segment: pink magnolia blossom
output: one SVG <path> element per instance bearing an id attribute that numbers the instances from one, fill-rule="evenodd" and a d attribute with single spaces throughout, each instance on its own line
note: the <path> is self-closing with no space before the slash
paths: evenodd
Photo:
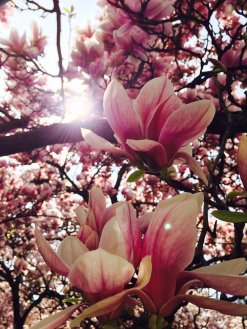
<path id="1" fill-rule="evenodd" d="M 63 240 L 59 246 L 57 253 L 55 253 L 49 244 L 44 238 L 39 230 L 36 230 L 36 237 L 39 250 L 48 266 L 54 271 L 62 275 L 68 276 L 71 284 L 84 293 L 93 305 L 84 311 L 81 315 L 74 319 L 72 327 L 78 325 L 85 317 L 106 315 L 108 320 L 117 317 L 127 296 L 131 294 L 138 294 L 140 290 L 148 283 L 151 275 L 151 261 L 149 256 L 145 257 L 139 265 L 139 274 L 136 286 L 134 288 L 125 290 L 125 286 L 130 282 L 135 273 L 135 269 L 133 265 L 123 257 L 116 255 L 123 252 L 124 246 L 120 247 L 121 241 L 120 239 L 117 250 L 113 249 L 109 252 L 101 248 L 90 251 L 75 237 L 68 237 Z M 82 304 L 78 304 L 54 315 L 40 322 L 36 325 L 31 328 L 33 329 L 44 328 L 55 329 L 66 321 Z M 113 233 L 109 230 L 106 234 L 105 241 L 109 242 Z M 102 242 L 102 247 L 104 247 L 104 242 Z M 109 246 L 105 246 L 110 250 Z"/>
<path id="2" fill-rule="evenodd" d="M 196 220 L 202 201 L 202 193 L 198 193 L 193 195 L 186 193 L 165 201 L 161 201 L 152 215 L 143 241 L 142 256 L 150 255 L 152 260 L 152 273 L 150 281 L 144 288 L 141 298 L 147 310 L 152 314 L 159 314 L 163 316 L 171 316 L 182 301 L 190 302 L 204 308 L 213 309 L 225 314 L 240 316 L 247 315 L 247 306 L 236 304 L 201 296 L 186 293 L 190 288 L 201 286 L 204 284 L 223 293 L 240 296 L 245 296 L 247 293 L 247 277 L 241 277 L 237 275 L 246 271 L 246 261 L 244 258 L 229 261 L 214 265 L 203 267 L 199 269 L 191 271 L 183 270 L 190 264 L 193 259 L 197 237 Z"/>
<path id="3" fill-rule="evenodd" d="M 21 37 L 18 32 L 15 28 L 12 28 L 8 39 L 0 39 L 0 43 L 4 45 L 8 51 L 12 51 L 22 54 L 25 52 L 27 45 L 26 38 L 26 34 L 24 33 Z"/>
<path id="4" fill-rule="evenodd" d="M 239 142 L 238 155 L 237 160 L 239 173 L 245 189 L 247 192 L 247 137 L 244 133 L 241 137 L 240 144 Z"/>
<path id="5" fill-rule="evenodd" d="M 215 113 L 215 109 L 213 103 L 208 100 L 201 100 L 193 102 L 189 104 L 183 104 L 181 100 L 175 95 L 173 87 L 170 81 L 165 77 L 160 77 L 152 80 L 145 84 L 136 99 L 132 101 L 125 90 L 117 80 L 113 80 L 109 85 L 104 95 L 104 106 L 105 114 L 109 123 L 115 134 L 117 140 L 122 147 L 121 149 L 114 146 L 106 140 L 87 130 L 82 130 L 83 136 L 87 142 L 97 149 L 103 149 L 110 152 L 123 154 L 136 164 L 144 163 L 147 169 L 152 172 L 159 172 L 162 168 L 171 166 L 175 160 L 187 162 L 192 170 L 196 172 L 204 182 L 208 181 L 197 163 L 188 152 L 189 143 L 203 134 L 212 120 Z"/>

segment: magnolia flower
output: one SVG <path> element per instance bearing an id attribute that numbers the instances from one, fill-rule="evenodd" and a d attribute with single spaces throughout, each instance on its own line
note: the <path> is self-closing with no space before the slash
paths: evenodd
<path id="1" fill-rule="evenodd" d="M 240 296 L 245 296 L 247 293 L 247 277 L 241 277 L 236 275 L 242 273 L 246 270 L 246 261 L 244 258 L 229 261 L 191 271 L 183 270 L 190 264 L 193 259 L 197 237 L 196 220 L 202 201 L 202 193 L 193 194 L 185 194 L 160 202 L 150 219 L 143 243 L 142 256 L 150 255 L 152 260 L 152 273 L 150 281 L 143 289 L 141 298 L 147 311 L 153 314 L 159 314 L 166 317 L 172 315 L 182 301 L 190 302 L 204 308 L 213 309 L 225 314 L 242 316 L 247 314 L 247 306 L 190 294 L 185 294 L 190 288 L 201 286 L 204 284 L 223 293 Z"/>
<path id="2" fill-rule="evenodd" d="M 183 104 L 181 100 L 175 95 L 173 87 L 170 81 L 165 77 L 160 77 L 152 80 L 146 83 L 135 100 L 133 101 L 129 98 L 126 91 L 117 80 L 113 80 L 109 85 L 104 94 L 104 106 L 105 114 L 109 123 L 115 134 L 115 136 L 122 148 L 117 148 L 107 141 L 90 131 L 82 129 L 83 138 L 96 149 L 102 149 L 114 153 L 119 153 L 125 155 L 135 164 L 142 162 L 150 172 L 159 172 L 162 168 L 171 166 L 175 160 L 184 161 L 197 173 L 204 182 L 208 181 L 197 163 L 188 152 L 189 143 L 203 134 L 212 120 L 215 113 L 215 109 L 213 103 L 207 100 L 196 101 L 189 104 Z"/>
<path id="3" fill-rule="evenodd" d="M 95 315 L 106 315 L 109 319 L 117 317 L 119 311 L 126 298 L 129 294 L 136 293 L 147 284 L 151 274 L 151 264 L 149 255 L 140 262 L 141 240 L 141 234 L 136 220 L 135 211 L 132 205 L 127 202 L 120 202 L 106 208 L 104 196 L 100 189 L 95 188 L 90 191 L 89 205 L 89 209 L 87 213 L 80 207 L 77 212 L 81 227 L 77 237 L 70 236 L 65 238 L 59 245 L 57 252 L 54 251 L 38 229 L 35 231 L 38 248 L 46 263 L 50 269 L 59 274 L 68 277 L 72 285 L 85 294 L 91 304 L 96 304 L 84 311 L 77 321 L 81 321 L 83 316 L 87 317 L 89 312 Z M 80 303 L 76 308 L 72 308 L 71 311 L 65 310 L 49 318 L 51 322 L 54 320 L 54 325 L 48 328 L 57 328 L 59 321 L 65 317 L 65 322 L 76 309 L 80 307 Z M 126 290 L 124 288 L 131 280 L 137 268 L 139 268 L 139 280 L 135 288 Z M 106 298 L 110 298 L 111 303 L 108 308 L 104 302 Z M 33 328 L 42 328 L 43 321 Z M 87 246 L 93 247 L 94 250 L 89 250 Z M 44 319 L 45 323 L 50 323 L 48 319 Z"/>
<path id="4" fill-rule="evenodd" d="M 247 136 L 243 134 L 240 141 L 238 149 L 238 155 L 237 160 L 239 173 L 245 189 L 247 192 Z"/>
<path id="5" fill-rule="evenodd" d="M 57 253 L 54 251 L 38 229 L 35 230 L 36 237 L 38 248 L 46 263 L 52 270 L 62 275 L 68 276 L 71 284 L 84 293 L 91 304 L 96 303 L 85 310 L 78 318 L 74 319 L 72 327 L 78 325 L 85 317 L 106 315 L 109 320 L 117 317 L 127 296 L 131 294 L 136 294 L 148 283 L 151 273 L 151 262 L 149 256 L 143 258 L 139 266 L 139 273 L 137 283 L 134 288 L 125 290 L 125 286 L 130 282 L 135 273 L 135 268 L 131 263 L 122 257 L 117 255 L 118 251 L 124 249 L 119 246 L 118 250 L 111 250 L 111 253 L 103 249 L 105 243 L 102 243 L 102 247 L 92 251 L 88 251 L 86 247 L 75 237 L 68 237 L 63 240 L 59 246 Z M 31 328 L 33 329 L 43 328 L 55 329 L 67 320 L 82 304 L 78 304 L 73 307 L 58 313 L 40 322 L 36 325 Z M 108 300 L 110 300 L 110 304 L 108 307 Z M 108 234 L 108 242 L 110 237 Z M 48 324 L 46 328 L 44 324 Z"/>

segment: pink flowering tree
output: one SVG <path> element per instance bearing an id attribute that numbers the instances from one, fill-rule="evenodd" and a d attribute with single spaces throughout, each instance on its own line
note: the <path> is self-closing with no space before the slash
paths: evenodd
<path id="1" fill-rule="evenodd" d="M 144 328 L 148 329 L 177 328 L 245 328 L 247 312 L 246 243 L 247 199 L 247 145 L 246 84 L 247 60 L 246 37 L 246 1 L 196 0 L 98 0 L 98 17 L 91 23 L 83 22 L 80 16 L 81 1 L 67 1 L 65 7 L 60 0 L 40 1 L 27 0 L 22 2 L 12 1 L 0 6 L 0 246 L 0 328 L 105 328 Z M 18 20 L 27 25 L 24 30 L 19 29 Z M 47 32 L 47 25 L 55 27 Z"/>

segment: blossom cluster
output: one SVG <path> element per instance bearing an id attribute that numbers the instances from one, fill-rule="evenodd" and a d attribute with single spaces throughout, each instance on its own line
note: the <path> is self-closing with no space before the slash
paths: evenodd
<path id="1" fill-rule="evenodd" d="M 192 262 L 197 236 L 196 219 L 201 207 L 203 199 L 203 193 L 192 194 L 186 193 L 160 202 L 154 212 L 147 213 L 138 218 L 132 205 L 127 201 L 118 202 L 106 208 L 103 192 L 98 188 L 93 188 L 90 193 L 90 197 L 87 210 L 81 207 L 77 208 L 77 216 L 80 228 L 76 236 L 68 236 L 60 244 L 56 253 L 42 235 L 40 230 L 36 229 L 36 237 L 39 250 L 48 266 L 55 272 L 68 277 L 71 284 L 86 295 L 90 306 L 71 322 L 72 328 L 88 317 L 104 316 L 104 321 L 118 318 L 127 303 L 127 297 L 132 299 L 132 305 L 138 303 L 132 295 L 137 295 L 143 304 L 145 310 L 151 315 L 159 315 L 166 317 L 171 316 L 183 300 L 202 307 L 216 310 L 225 314 L 236 315 L 247 315 L 247 306 L 230 303 L 194 294 L 186 294 L 188 290 L 206 285 L 223 293 L 241 296 L 247 295 L 247 277 L 237 276 L 246 270 L 246 262 L 244 258 L 237 259 L 218 264 L 189 271 L 184 269 Z M 45 324 L 49 324 L 49 328 L 56 328 L 66 321 L 75 311 L 83 306 L 83 301 L 42 321 L 32 328 L 41 328 Z M 135 276 L 137 280 L 134 287 L 126 289 L 129 284 L 133 285 Z"/>

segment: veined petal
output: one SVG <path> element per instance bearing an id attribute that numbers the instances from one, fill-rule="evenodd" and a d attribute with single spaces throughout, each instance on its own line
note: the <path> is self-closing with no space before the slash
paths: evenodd
<path id="1" fill-rule="evenodd" d="M 126 152 L 122 149 L 116 147 L 105 139 L 99 136 L 90 130 L 86 129 L 81 129 L 82 135 L 85 141 L 89 143 L 94 149 L 98 150 L 102 150 L 106 151 L 110 153 L 114 153 L 126 155 Z"/>
<path id="2" fill-rule="evenodd" d="M 108 314 L 113 312 L 120 308 L 124 301 L 127 296 L 133 294 L 140 295 L 141 298 L 146 298 L 146 303 L 150 302 L 149 303 L 149 308 L 151 311 L 155 311 L 155 308 L 151 301 L 146 294 L 141 291 L 145 285 L 149 282 L 151 276 L 152 268 L 151 260 L 150 256 L 145 256 L 142 260 L 140 264 L 138 279 L 135 287 L 130 289 L 125 290 L 115 295 L 102 300 L 96 303 L 85 310 L 81 313 L 78 317 L 71 321 L 70 326 L 72 328 L 79 325 L 81 321 L 82 321 L 86 318 L 96 316 L 96 317 Z"/>
<path id="3" fill-rule="evenodd" d="M 160 310 L 160 314 L 164 316 L 168 316 L 172 314 L 176 308 L 182 301 L 186 301 L 194 304 L 200 307 L 208 309 L 212 309 L 220 312 L 224 314 L 236 316 L 246 316 L 247 314 L 247 305 L 241 304 L 230 303 L 225 301 L 218 300 L 206 297 L 199 296 L 195 295 L 188 294 L 186 295 L 178 295 L 171 299 L 166 303 L 164 304 Z"/>
<path id="4" fill-rule="evenodd" d="M 175 159 L 182 160 L 187 163 L 189 168 L 203 181 L 206 186 L 208 183 L 208 181 L 205 174 L 204 173 L 202 169 L 195 159 L 187 153 L 185 152 L 178 152 L 176 155 Z"/>
<path id="5" fill-rule="evenodd" d="M 170 96 L 174 94 L 174 89 L 170 81 L 165 76 L 161 77 L 155 78 L 149 81 L 144 85 L 136 99 L 134 104 L 135 108 L 141 127 L 143 133 L 146 131 L 148 126 L 156 111 L 156 107 L 160 104 L 165 102 Z"/>
<path id="6" fill-rule="evenodd" d="M 39 251 L 43 258 L 46 263 L 51 270 L 61 275 L 66 276 L 68 275 L 69 271 L 69 269 L 65 263 L 63 262 L 43 236 L 41 232 L 36 228 L 35 231 L 36 241 Z"/>
<path id="7" fill-rule="evenodd" d="M 163 146 L 159 143 L 155 141 L 147 139 L 140 140 L 136 140 L 128 139 L 126 143 L 129 147 L 130 147 L 135 151 L 142 153 L 143 154 L 139 154 L 141 158 L 143 158 L 144 162 L 151 165 L 151 169 L 153 166 L 154 168 L 158 166 L 159 168 L 156 169 L 161 169 L 167 165 L 167 161 L 166 152 Z"/>
<path id="8" fill-rule="evenodd" d="M 121 84 L 117 80 L 113 79 L 106 89 L 104 96 L 103 104 L 106 116 L 109 123 L 111 127 L 117 136 L 123 141 L 129 138 L 133 139 L 137 139 L 141 137 L 140 129 L 136 113 L 135 112 L 130 99 L 127 93 Z"/>
<path id="9" fill-rule="evenodd" d="M 77 259 L 79 257 L 88 251 L 88 249 L 79 239 L 75 237 L 69 236 L 62 240 L 62 241 L 59 246 L 57 251 L 57 255 L 62 259 L 65 264 L 70 268 Z"/>
<path id="10" fill-rule="evenodd" d="M 215 113 L 215 108 L 212 102 L 207 100 L 201 100 L 189 104 L 183 105 L 177 110 L 170 115 L 165 124 L 160 134 L 159 142 L 164 146 L 167 152 L 168 158 L 173 157 L 174 153 L 176 153 L 181 146 L 185 146 L 190 142 L 194 140 L 203 134 L 213 118 Z"/>
<path id="11" fill-rule="evenodd" d="M 182 270 L 192 261 L 197 237 L 196 220 L 198 212 L 198 199 L 192 196 L 182 201 L 181 198 L 177 198 L 177 203 L 171 202 L 170 206 L 162 207 L 157 207 L 153 214 L 152 218 L 144 238 L 142 255 L 151 255 L 153 268 L 151 280 L 144 290 L 153 301 L 158 309 L 164 304 L 164 302 L 173 296 L 175 292 L 177 275 Z"/>
<path id="12" fill-rule="evenodd" d="M 123 290 L 125 285 L 129 282 L 135 272 L 133 265 L 121 257 L 111 254 L 102 249 L 98 249 L 93 251 L 90 251 L 78 258 L 71 268 L 69 276 L 70 282 L 80 290 L 89 294 L 94 298 L 93 302 L 115 294 Z"/>
<path id="13" fill-rule="evenodd" d="M 77 309 L 81 306 L 79 303 L 78 305 L 74 305 L 69 307 L 62 311 L 56 313 L 42 320 L 30 328 L 31 329 L 56 329 L 60 327 L 66 321 L 70 318 L 70 317 L 75 311 Z"/>

